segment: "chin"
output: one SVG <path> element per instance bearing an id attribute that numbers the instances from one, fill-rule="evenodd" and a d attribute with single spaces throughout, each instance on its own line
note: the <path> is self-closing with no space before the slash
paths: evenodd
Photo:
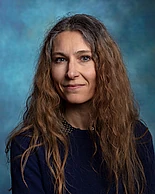
<path id="1" fill-rule="evenodd" d="M 79 103 L 79 105 L 84 104 L 88 104 L 86 103 L 90 102 L 91 99 L 77 99 L 73 98 L 75 99 L 66 99 L 66 102 L 69 104 L 74 104 L 78 105 Z"/>

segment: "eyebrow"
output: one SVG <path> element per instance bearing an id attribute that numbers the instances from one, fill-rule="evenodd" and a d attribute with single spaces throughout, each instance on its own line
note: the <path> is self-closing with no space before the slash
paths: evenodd
<path id="1" fill-rule="evenodd" d="M 80 51 L 77 51 L 73 54 L 78 54 L 87 53 L 91 53 L 91 50 L 78 50 Z M 59 55 L 66 56 L 66 54 L 62 52 L 54 52 L 53 51 L 52 56 Z"/>

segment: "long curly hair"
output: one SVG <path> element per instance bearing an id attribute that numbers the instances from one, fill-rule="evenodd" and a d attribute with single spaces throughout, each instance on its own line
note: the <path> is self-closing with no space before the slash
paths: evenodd
<path id="1" fill-rule="evenodd" d="M 9 151 L 12 140 L 18 135 L 33 128 L 29 146 L 21 156 L 21 165 L 23 181 L 24 181 L 24 168 L 31 152 L 36 148 L 44 145 L 46 161 L 51 173 L 55 180 L 55 192 L 58 194 L 63 194 L 65 189 L 65 178 L 64 169 L 68 154 L 69 147 L 66 135 L 60 131 L 62 126 L 61 117 L 64 107 L 64 103 L 55 89 L 51 73 L 52 56 L 53 48 L 53 41 L 58 34 L 64 31 L 77 31 L 81 33 L 84 39 L 90 46 L 95 64 L 96 72 L 96 90 L 93 98 L 91 101 L 91 118 L 93 118 L 93 124 L 95 127 L 95 133 L 97 134 L 103 157 L 104 162 L 106 163 L 109 174 L 109 178 L 114 176 L 116 188 L 116 194 L 118 194 L 118 187 L 119 181 L 121 178 L 125 193 L 126 194 L 134 194 L 137 189 L 139 194 L 143 193 L 143 187 L 145 180 L 143 168 L 136 152 L 136 143 L 134 133 L 134 125 L 139 116 L 137 106 L 135 102 L 121 54 L 117 45 L 113 39 L 112 39 L 103 23 L 97 19 L 89 15 L 83 14 L 74 15 L 62 18 L 46 35 L 38 61 L 36 72 L 34 79 L 32 91 L 27 101 L 26 108 L 22 121 L 11 134 L 6 148 L 6 152 Z M 64 158 L 61 160 L 59 143 L 64 146 Z M 97 150 L 96 142 L 94 141 L 95 148 L 94 155 Z"/>

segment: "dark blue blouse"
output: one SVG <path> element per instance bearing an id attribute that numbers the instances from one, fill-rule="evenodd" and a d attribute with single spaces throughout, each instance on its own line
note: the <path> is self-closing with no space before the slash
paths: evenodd
<path id="1" fill-rule="evenodd" d="M 71 194 L 106 194 L 109 185 L 107 177 L 107 170 L 103 163 L 103 168 L 100 168 L 101 160 L 100 152 L 98 151 L 94 158 L 92 160 L 93 148 L 92 139 L 90 138 L 89 131 L 85 130 L 78 130 L 78 129 L 69 134 L 70 144 L 70 150 L 65 169 L 66 185 Z M 27 136 L 20 135 L 12 142 L 11 149 L 11 165 L 12 187 L 12 194 L 54 194 L 53 180 L 45 161 L 45 156 L 44 149 L 45 148 L 41 147 L 31 154 L 26 165 L 24 173 L 25 180 L 28 186 L 28 189 L 25 185 L 22 179 L 20 165 L 20 157 L 18 157 L 28 146 L 30 140 Z M 150 133 L 147 129 L 142 123 L 138 122 L 135 128 L 135 133 L 136 137 L 142 137 L 137 140 L 137 151 L 143 165 L 146 177 L 147 182 L 147 186 L 144 194 L 155 194 L 155 159 L 153 145 L 152 141 L 152 137 Z M 115 194 L 115 188 L 114 183 L 112 183 L 109 194 Z M 124 194 L 123 188 L 120 182 L 119 187 L 119 194 Z"/>

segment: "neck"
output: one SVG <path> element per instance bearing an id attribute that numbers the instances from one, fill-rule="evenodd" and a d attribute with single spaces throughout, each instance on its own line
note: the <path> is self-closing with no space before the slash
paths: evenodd
<path id="1" fill-rule="evenodd" d="M 88 105 L 84 104 L 78 105 L 80 104 L 66 104 L 66 110 L 64 114 L 64 118 L 74 127 L 76 128 L 80 128 L 82 130 L 88 129 L 88 128 L 90 124 L 90 115 L 89 110 L 90 112 Z"/>

